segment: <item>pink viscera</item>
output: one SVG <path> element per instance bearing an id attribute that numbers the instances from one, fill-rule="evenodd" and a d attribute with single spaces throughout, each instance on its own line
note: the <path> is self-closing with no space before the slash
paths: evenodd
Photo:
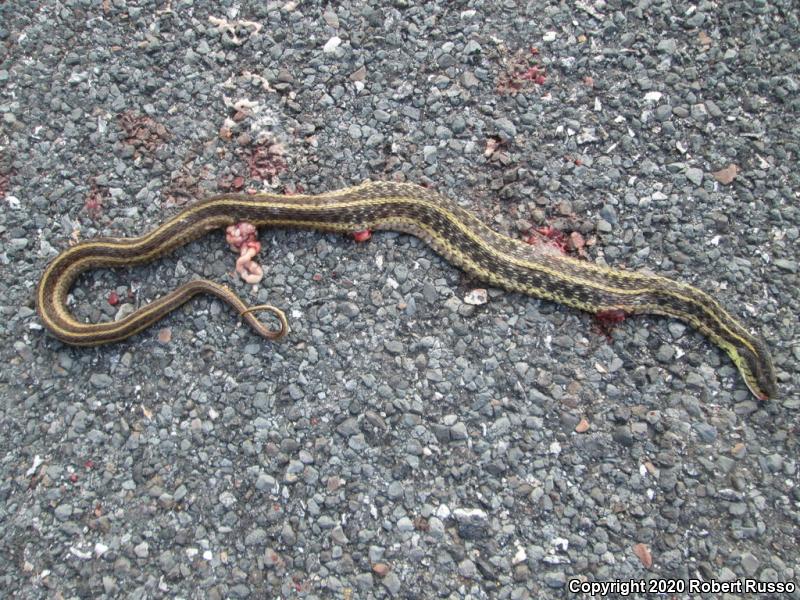
<path id="1" fill-rule="evenodd" d="M 226 230 L 226 240 L 232 250 L 241 253 L 236 262 L 236 271 L 243 280 L 250 284 L 258 284 L 263 277 L 263 269 L 253 260 L 262 247 L 257 238 L 257 229 L 253 224 L 246 222 L 241 222 L 230 226 Z"/>
<path id="2" fill-rule="evenodd" d="M 248 222 L 242 222 L 226 227 L 226 240 L 233 251 L 240 252 L 243 246 L 246 242 L 257 242 L 257 230 L 255 226 Z"/>
<path id="3" fill-rule="evenodd" d="M 352 235 L 356 242 L 366 242 L 371 238 L 372 234 L 371 230 L 367 229 L 368 230 L 364 230 L 353 232 Z"/>

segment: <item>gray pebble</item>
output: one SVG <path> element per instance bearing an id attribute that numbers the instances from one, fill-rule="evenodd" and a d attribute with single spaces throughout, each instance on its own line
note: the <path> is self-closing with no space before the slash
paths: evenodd
<path id="1" fill-rule="evenodd" d="M 773 262 L 778 268 L 795 274 L 798 270 L 798 262 L 790 260 L 781 258 L 776 258 Z"/>
<path id="2" fill-rule="evenodd" d="M 397 574 L 391 571 L 381 580 L 381 583 L 387 590 L 392 596 L 397 596 L 402 588 L 402 583 L 400 579 Z"/>
<path id="3" fill-rule="evenodd" d="M 393 481 L 389 486 L 387 490 L 387 494 L 391 499 L 396 500 L 403 496 L 404 491 L 402 483 L 397 481 Z"/>
<path id="4" fill-rule="evenodd" d="M 326 515 L 321 515 L 317 522 L 321 529 L 325 530 L 332 529 L 336 524 L 334 520 L 330 516 Z"/>
<path id="5" fill-rule="evenodd" d="M 566 584 L 566 574 L 562 571 L 548 571 L 543 574 L 544 581 L 546 585 L 552 588 L 558 589 L 564 587 Z"/>
<path id="6" fill-rule="evenodd" d="M 93 373 L 90 377 L 90 382 L 95 388 L 102 389 L 112 386 L 114 382 L 113 378 L 106 374 L 102 373 Z"/>
<path id="7" fill-rule="evenodd" d="M 659 121 L 666 121 L 670 119 L 673 113 L 671 105 L 659 105 L 654 112 L 655 118 Z"/>
<path id="8" fill-rule="evenodd" d="M 73 512 L 73 508 L 71 504 L 67 503 L 62 503 L 64 504 L 60 504 L 55 508 L 54 513 L 57 519 L 61 521 L 67 521 L 72 516 Z"/>
<path id="9" fill-rule="evenodd" d="M 656 358 L 661 362 L 666 363 L 671 363 L 675 355 L 675 349 L 672 345 L 666 344 L 661 344 L 656 354 Z"/>
<path id="10" fill-rule="evenodd" d="M 740 559 L 740 563 L 746 575 L 750 577 L 754 576 L 760 566 L 760 562 L 753 554 L 749 552 L 745 552 Z"/>
<path id="11" fill-rule="evenodd" d="M 477 576 L 477 570 L 475 564 L 470 559 L 465 559 L 459 563 L 458 567 L 458 571 L 460 576 L 468 579 L 475 579 Z"/>
<path id="12" fill-rule="evenodd" d="M 714 442 L 717 436 L 717 432 L 716 428 L 709 424 L 700 422 L 693 423 L 693 428 L 698 435 L 702 442 L 708 444 Z"/>
<path id="13" fill-rule="evenodd" d="M 517 130 L 515 126 L 511 120 L 506 117 L 502 117 L 494 121 L 495 125 L 501 134 L 512 138 L 517 135 Z"/>
<path id="14" fill-rule="evenodd" d="M 134 554 L 139 558 L 147 558 L 149 555 L 149 546 L 148 542 L 144 541 L 134 546 Z"/>
<path id="15" fill-rule="evenodd" d="M 677 49 L 677 40 L 670 38 L 666 38 L 659 41 L 657 45 L 657 50 L 664 53 L 669 54 L 674 54 Z"/>
<path id="16" fill-rule="evenodd" d="M 482 49 L 479 43 L 474 40 L 469 40 L 465 46 L 463 52 L 465 55 L 481 53 Z"/>
<path id="17" fill-rule="evenodd" d="M 455 115 L 450 121 L 449 125 L 452 132 L 457 135 L 464 132 L 466 128 L 466 122 L 464 118 L 460 115 Z"/>
<path id="18" fill-rule="evenodd" d="M 426 162 L 430 164 L 435 164 L 438 160 L 438 147 L 431 145 L 425 145 L 423 148 L 423 157 Z"/>
<path id="19" fill-rule="evenodd" d="M 450 438 L 454 440 L 464 440 L 468 438 L 468 434 L 466 426 L 463 422 L 458 422 L 450 428 Z"/>
<path id="20" fill-rule="evenodd" d="M 701 186 L 703 179 L 703 170 L 696 168 L 688 168 L 685 172 L 686 179 L 692 183 L 697 186 Z"/>
<path id="21" fill-rule="evenodd" d="M 612 225 L 604 219 L 599 219 L 597 222 L 596 228 L 599 233 L 612 233 L 613 229 Z"/>
<path id="22" fill-rule="evenodd" d="M 386 340 L 384 343 L 384 347 L 389 354 L 395 355 L 399 355 L 404 354 L 405 350 L 404 345 L 400 341 L 394 340 Z"/>
<path id="23" fill-rule="evenodd" d="M 266 543 L 267 539 L 267 532 L 261 528 L 257 528 L 250 531 L 245 535 L 244 542 L 246 545 L 251 546 L 262 545 Z"/>
<path id="24" fill-rule="evenodd" d="M 600 217 L 610 224 L 615 226 L 618 222 L 618 218 L 616 209 L 612 205 L 608 204 L 604 204 L 600 210 Z"/>
<path id="25" fill-rule="evenodd" d="M 295 384 L 290 384 L 287 389 L 289 395 L 292 400 L 296 401 L 304 398 L 304 394 L 301 388 Z"/>
<path id="26" fill-rule="evenodd" d="M 357 434 L 359 431 L 359 427 L 358 423 L 356 419 L 351 417 L 347 419 L 341 423 L 337 426 L 336 431 L 341 435 L 348 437 Z"/>

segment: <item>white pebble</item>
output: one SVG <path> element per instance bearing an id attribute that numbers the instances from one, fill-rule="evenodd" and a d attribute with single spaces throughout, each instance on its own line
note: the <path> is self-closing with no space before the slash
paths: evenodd
<path id="1" fill-rule="evenodd" d="M 333 53 L 336 49 L 341 44 L 342 40 L 337 36 L 333 36 L 333 37 L 329 39 L 327 43 L 324 45 L 323 50 L 324 53 Z"/>

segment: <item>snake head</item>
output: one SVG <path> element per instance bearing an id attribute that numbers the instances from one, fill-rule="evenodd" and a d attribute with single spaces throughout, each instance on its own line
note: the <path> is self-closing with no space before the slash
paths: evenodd
<path id="1" fill-rule="evenodd" d="M 766 400 L 777 397 L 777 384 L 775 371 L 770 354 L 763 339 L 757 337 L 752 339 L 748 345 L 743 345 L 736 349 L 738 356 L 734 357 L 734 361 L 742 374 L 746 384 L 755 397 L 761 400 Z"/>

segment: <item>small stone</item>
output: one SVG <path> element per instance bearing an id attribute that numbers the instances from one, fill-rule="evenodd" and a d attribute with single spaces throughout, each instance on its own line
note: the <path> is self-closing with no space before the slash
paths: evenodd
<path id="1" fill-rule="evenodd" d="M 304 396 L 302 389 L 294 383 L 293 383 L 288 386 L 287 391 L 291 399 L 296 401 L 301 400 Z"/>
<path id="2" fill-rule="evenodd" d="M 468 434 L 466 426 L 463 422 L 458 422 L 450 428 L 450 436 L 452 440 L 464 440 L 468 438 Z"/>
<path id="3" fill-rule="evenodd" d="M 359 432 L 359 428 L 357 420 L 352 417 L 347 419 L 341 423 L 336 427 L 336 431 L 341 435 L 348 437 L 355 435 Z"/>
<path id="4" fill-rule="evenodd" d="M 701 122 L 705 122 L 708 118 L 708 112 L 705 105 L 699 103 L 691 106 L 690 111 L 691 117 L 696 121 Z"/>
<path id="5" fill-rule="evenodd" d="M 323 53 L 331 53 L 335 52 L 340 45 L 342 41 L 338 36 L 332 36 L 326 43 L 323 47 Z"/>
<path id="6" fill-rule="evenodd" d="M 734 445 L 731 449 L 731 453 L 734 458 L 739 459 L 743 458 L 746 454 L 746 444 L 739 442 Z"/>
<path id="7" fill-rule="evenodd" d="M 487 520 L 487 513 L 481 509 L 475 508 L 456 508 L 452 513 L 452 515 L 456 520 L 460 522 L 483 521 Z"/>
<path id="8" fill-rule="evenodd" d="M 350 80 L 356 82 L 360 82 L 365 80 L 367 71 L 365 66 L 361 66 L 360 68 L 353 72 L 350 76 Z"/>
<path id="9" fill-rule="evenodd" d="M 634 442 L 634 438 L 631 431 L 630 427 L 626 425 L 621 425 L 614 428 L 612 435 L 612 439 L 618 443 L 623 446 L 628 447 L 632 446 Z"/>
<path id="10" fill-rule="evenodd" d="M 661 344 L 656 354 L 656 358 L 663 363 L 671 363 L 675 355 L 675 349 L 672 345 L 666 344 Z"/>
<path id="11" fill-rule="evenodd" d="M 271 568 L 278 567 L 284 564 L 284 560 L 273 548 L 267 548 L 264 554 L 264 564 L 268 569 Z"/>
<path id="12" fill-rule="evenodd" d="M 462 83 L 466 88 L 470 88 L 479 86 L 480 82 L 477 78 L 473 73 L 469 71 L 465 71 L 461 77 Z"/>
<path id="13" fill-rule="evenodd" d="M 71 516 L 73 512 L 73 508 L 71 504 L 65 503 L 57 506 L 54 512 L 57 519 L 61 521 L 67 521 Z"/>
<path id="14" fill-rule="evenodd" d="M 333 10 L 329 9 L 323 13 L 323 18 L 327 25 L 335 29 L 339 27 L 339 20 L 337 14 Z"/>
<path id="15" fill-rule="evenodd" d="M 367 446 L 366 440 L 364 434 L 360 433 L 352 436 L 348 439 L 348 447 L 357 452 L 361 452 L 365 450 Z"/>
<path id="16" fill-rule="evenodd" d="M 685 177 L 692 183 L 697 186 L 701 186 L 703 179 L 703 172 L 701 169 L 692 167 L 685 170 Z"/>
<path id="17" fill-rule="evenodd" d="M 464 47 L 463 53 L 467 55 L 480 53 L 482 50 L 482 48 L 478 42 L 474 40 L 470 40 Z"/>
<path id="18" fill-rule="evenodd" d="M 659 121 L 663 122 L 669 120 L 672 115 L 672 109 L 670 105 L 663 104 L 656 107 L 654 112 L 655 118 Z"/>
<path id="19" fill-rule="evenodd" d="M 798 270 L 798 264 L 796 261 L 780 258 L 773 260 L 774 263 L 779 269 L 793 273 L 796 273 Z"/>
<path id="20" fill-rule="evenodd" d="M 262 545 L 266 542 L 267 538 L 267 534 L 265 530 L 261 528 L 256 528 L 246 534 L 244 541 L 245 545 L 249 546 Z"/>
<path id="21" fill-rule="evenodd" d="M 766 463 L 770 470 L 776 473 L 781 471 L 783 466 L 784 460 L 782 456 L 776 453 L 774 453 L 766 457 Z"/>
<path id="22" fill-rule="evenodd" d="M 348 131 L 349 136 L 354 139 L 360 139 L 362 135 L 362 129 L 356 124 L 354 123 L 349 126 Z"/>
<path id="23" fill-rule="evenodd" d="M 729 164 L 728 166 L 718 171 L 712 173 L 712 176 L 720 183 L 724 185 L 728 185 L 733 182 L 737 175 L 739 171 L 738 165 L 733 164 Z"/>
<path id="24" fill-rule="evenodd" d="M 556 589 L 565 587 L 566 581 L 566 577 L 564 571 L 550 571 L 545 573 L 543 577 L 545 584 L 549 587 Z"/>
<path id="25" fill-rule="evenodd" d="M 658 43 L 657 48 L 658 51 L 671 55 L 675 53 L 677 49 L 677 41 L 674 39 L 668 38 L 670 39 L 663 39 Z"/>
<path id="26" fill-rule="evenodd" d="M 333 529 L 336 525 L 335 521 L 331 517 L 327 515 L 322 515 L 318 520 L 318 524 L 320 528 L 324 530 Z"/>
<path id="27" fill-rule="evenodd" d="M 443 53 L 438 56 L 437 61 L 438 66 L 442 69 L 447 69 L 455 65 L 456 61 L 454 57 L 450 54 L 446 53 Z"/>
<path id="28" fill-rule="evenodd" d="M 147 558 L 149 555 L 149 546 L 148 542 L 144 541 L 134 547 L 134 553 L 137 557 L 142 558 Z"/>
<path id="29" fill-rule="evenodd" d="M 511 120 L 505 117 L 500 118 L 495 120 L 495 125 L 501 134 L 505 134 L 505 136 L 514 138 L 517 134 L 517 130 L 515 126 Z"/>
<path id="30" fill-rule="evenodd" d="M 488 293 L 486 289 L 480 288 L 476 288 L 469 291 L 464 298 L 464 303 L 475 306 L 487 304 L 488 300 Z"/>
<path id="31" fill-rule="evenodd" d="M 596 228 L 599 233 L 609 233 L 613 231 L 613 227 L 609 222 L 604 219 L 599 219 L 597 223 Z"/>
<path id="32" fill-rule="evenodd" d="M 740 559 L 740 563 L 743 569 L 747 575 L 752 577 L 756 572 L 760 565 L 760 561 L 753 554 L 749 552 L 745 552 Z"/>
<path id="33" fill-rule="evenodd" d="M 647 545 L 642 543 L 638 543 L 633 546 L 633 550 L 634 554 L 638 557 L 640 561 L 645 568 L 650 568 L 653 562 L 652 557 L 650 550 Z"/>
<path id="34" fill-rule="evenodd" d="M 767 567 L 760 572 L 759 577 L 761 581 L 771 582 L 775 582 L 779 581 L 778 576 L 779 578 L 777 571 L 771 567 Z"/>
<path id="35" fill-rule="evenodd" d="M 747 512 L 747 505 L 742 502 L 734 502 L 729 504 L 728 508 L 728 512 L 732 515 L 737 516 L 744 516 Z"/>
<path id="36" fill-rule="evenodd" d="M 438 159 L 438 150 L 436 146 L 430 145 L 425 145 L 423 148 L 423 159 L 429 164 L 435 164 Z"/>
<path id="37" fill-rule="evenodd" d="M 724 473 L 728 473 L 734 468 L 736 464 L 734 460 L 726 456 L 722 455 L 717 457 L 717 467 L 719 472 Z"/>
<path id="38" fill-rule="evenodd" d="M 113 595 L 117 591 L 118 587 L 114 578 L 110 576 L 102 576 L 102 582 L 105 593 L 109 595 Z"/>
<path id="39" fill-rule="evenodd" d="M 28 238 L 13 238 L 7 242 L 11 250 L 16 251 L 24 250 L 28 246 L 29 242 Z M 12 113 L 5 113 L 6 117 Z"/>
<path id="40" fill-rule="evenodd" d="M 390 499 L 396 500 L 402 497 L 404 493 L 404 488 L 401 482 L 397 481 L 393 481 L 389 486 L 387 493 Z"/>
<path id="41" fill-rule="evenodd" d="M 428 521 L 429 530 L 428 531 L 429 534 L 437 538 L 442 538 L 445 533 L 445 527 L 443 521 L 439 518 L 433 515 Z"/>
<path id="42" fill-rule="evenodd" d="M 173 499 L 177 502 L 179 502 L 184 499 L 189 491 L 185 485 L 181 484 L 175 491 L 173 495 Z"/>
<path id="43" fill-rule="evenodd" d="M 397 574 L 392 571 L 387 574 L 382 580 L 382 584 L 386 587 L 387 591 L 393 596 L 398 595 L 402 587 L 402 583 L 400 579 Z"/>
<path id="44" fill-rule="evenodd" d="M 616 210 L 613 206 L 609 204 L 604 204 L 601 208 L 599 212 L 601 218 L 605 220 L 612 225 L 616 225 L 618 222 L 618 218 Z"/>
<path id="45" fill-rule="evenodd" d="M 683 336 L 686 330 L 686 326 L 682 323 L 676 321 L 674 322 L 670 322 L 667 326 L 668 329 L 673 338 L 673 339 L 677 340 Z"/>
<path id="46" fill-rule="evenodd" d="M 455 115 L 450 122 L 450 130 L 455 134 L 459 134 L 463 132 L 466 128 L 466 122 L 464 118 L 460 115 Z"/>
<path id="47" fill-rule="evenodd" d="M 113 379 L 109 375 L 102 373 L 95 373 L 90 376 L 90 383 L 96 388 L 101 389 L 110 387 L 113 383 Z"/>
<path id="48" fill-rule="evenodd" d="M 384 347 L 389 354 L 395 355 L 399 355 L 403 354 L 405 349 L 403 343 L 397 340 L 386 340 L 384 343 Z"/>
<path id="49" fill-rule="evenodd" d="M 693 425 L 693 428 L 700 438 L 704 443 L 713 443 L 717 436 L 717 431 L 715 427 L 706 423 L 698 422 Z"/>
<path id="50" fill-rule="evenodd" d="M 695 29 L 703 25 L 705 21 L 706 17 L 705 13 L 697 11 L 691 16 L 687 19 L 685 25 L 690 28 Z"/>
<path id="51" fill-rule="evenodd" d="M 470 559 L 465 559 L 459 563 L 458 568 L 459 575 L 468 579 L 472 579 L 476 578 L 477 574 L 477 570 L 475 564 Z"/>
<path id="52" fill-rule="evenodd" d="M 398 283 L 403 283 L 407 280 L 408 276 L 408 267 L 403 264 L 398 264 L 394 271 L 395 277 Z"/>

